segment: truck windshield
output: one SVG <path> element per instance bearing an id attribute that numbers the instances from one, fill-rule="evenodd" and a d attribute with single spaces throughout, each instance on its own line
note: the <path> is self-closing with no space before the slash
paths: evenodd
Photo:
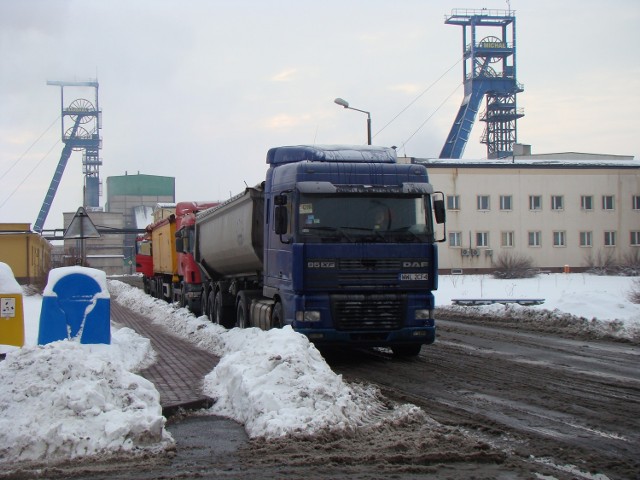
<path id="1" fill-rule="evenodd" d="M 433 230 L 429 209 L 424 204 L 429 201 L 429 197 L 402 195 L 394 196 L 341 194 L 300 194 L 297 215 L 297 229 L 299 241 L 307 243 L 336 242 L 407 242 L 433 242 Z"/>

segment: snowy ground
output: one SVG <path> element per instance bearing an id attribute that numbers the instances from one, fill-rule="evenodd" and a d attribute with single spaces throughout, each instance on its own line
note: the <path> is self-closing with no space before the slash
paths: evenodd
<path id="1" fill-rule="evenodd" d="M 437 304 L 450 314 L 489 316 L 511 319 L 514 324 L 524 323 L 542 330 L 593 337 L 626 339 L 640 342 L 640 305 L 630 302 L 630 291 L 640 289 L 640 280 L 636 282 L 637 277 L 601 276 L 582 274 L 542 274 L 530 279 L 495 279 L 489 276 L 476 275 L 466 276 L 441 276 L 436 294 Z M 459 307 L 451 305 L 452 299 L 544 299 L 543 304 L 530 307 L 522 307 L 516 304 L 497 304 L 479 307 Z"/>
<path id="2" fill-rule="evenodd" d="M 112 326 L 112 345 L 81 345 L 72 341 L 55 342 L 46 346 L 36 346 L 41 296 L 24 296 L 26 346 L 20 349 L 0 345 L 0 351 L 10 352 L 0 364 L 0 465 L 21 462 L 53 462 L 95 454 L 130 454 L 171 447 L 174 441 L 165 429 L 157 392 L 154 386 L 135 373 L 155 360 L 149 341 L 129 329 Z M 150 298 L 137 289 L 118 281 L 109 281 L 112 299 L 151 318 L 223 358 L 205 380 L 206 393 L 217 400 L 210 413 L 230 417 L 244 424 L 249 436 L 271 438 L 289 434 L 310 433 L 321 430 L 357 429 L 361 426 L 392 421 L 408 416 L 424 415 L 416 406 L 398 405 L 391 409 L 375 388 L 367 385 L 348 384 L 331 370 L 314 346 L 304 337 L 287 328 L 265 332 L 254 329 L 228 330 L 212 324 L 204 317 L 196 318 L 185 310 Z M 549 323 L 568 314 L 587 319 L 590 325 L 618 325 L 618 335 L 633 337 L 640 329 L 640 305 L 633 304 L 627 299 L 634 279 L 622 277 L 600 277 L 582 274 L 552 274 L 526 280 L 498 280 L 481 276 L 442 276 L 437 296 L 439 306 L 449 305 L 452 298 L 545 298 L 545 303 L 539 307 L 521 308 L 521 312 L 544 312 L 543 318 Z M 498 314 L 507 310 L 503 305 L 476 308 Z M 0 289 L 12 283 L 0 277 Z"/>

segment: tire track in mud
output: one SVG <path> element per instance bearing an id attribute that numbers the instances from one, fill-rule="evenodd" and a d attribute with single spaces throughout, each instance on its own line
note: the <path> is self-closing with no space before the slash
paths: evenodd
<path id="1" fill-rule="evenodd" d="M 610 474 L 612 478 L 636 478 L 640 465 L 637 453 L 640 443 L 640 374 L 637 369 L 638 353 L 635 346 L 602 343 L 586 344 L 543 334 L 520 334 L 494 327 L 466 325 L 455 322 L 442 322 L 437 343 L 423 348 L 420 357 L 410 361 L 400 361 L 381 351 L 359 352 L 356 358 L 328 358 L 333 369 L 351 381 L 367 381 L 381 386 L 384 393 L 394 399 L 411 402 L 421 407 L 430 416 L 442 424 L 463 427 L 495 447 L 529 463 L 531 454 L 536 458 L 553 458 L 556 463 L 580 465 L 583 470 Z"/>

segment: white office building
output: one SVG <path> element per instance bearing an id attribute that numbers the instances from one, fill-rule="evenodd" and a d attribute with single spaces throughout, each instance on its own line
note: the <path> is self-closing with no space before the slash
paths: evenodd
<path id="1" fill-rule="evenodd" d="M 520 256 L 531 260 L 533 268 L 551 271 L 579 271 L 613 262 L 620 264 L 640 259 L 640 161 L 624 156 L 581 154 L 571 152 L 562 154 L 519 156 L 503 160 L 454 160 L 405 158 L 399 160 L 427 165 L 430 181 L 436 190 L 444 191 L 447 208 L 446 241 L 439 246 L 439 267 L 442 272 L 479 273 L 494 271 L 500 255 Z"/>

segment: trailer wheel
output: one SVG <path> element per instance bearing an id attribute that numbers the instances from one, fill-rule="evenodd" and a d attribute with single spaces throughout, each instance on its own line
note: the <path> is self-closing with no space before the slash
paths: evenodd
<path id="1" fill-rule="evenodd" d="M 179 303 L 180 307 L 185 308 L 189 307 L 188 306 L 187 297 L 186 299 L 184 284 L 181 284 L 177 287 L 176 287 L 174 291 L 179 295 Z"/>
<path id="2" fill-rule="evenodd" d="M 214 292 L 215 291 L 211 290 L 208 296 L 208 300 L 206 304 L 206 314 L 208 317 L 210 321 L 215 322 L 214 300 Z"/>
<path id="3" fill-rule="evenodd" d="M 239 299 L 236 312 L 236 327 L 241 328 L 246 328 L 250 326 L 248 322 L 249 318 L 247 308 L 247 303 L 244 297 Z"/>
<path id="4" fill-rule="evenodd" d="M 271 322 L 271 328 L 280 328 L 283 326 L 284 316 L 282 304 L 279 300 L 275 304 L 272 311 Z"/>
<path id="5" fill-rule="evenodd" d="M 213 310 L 214 308 L 215 323 L 223 326 L 226 328 L 232 328 L 235 326 L 234 309 L 234 303 L 229 304 L 226 300 L 225 296 L 220 290 L 216 293 Z"/>

